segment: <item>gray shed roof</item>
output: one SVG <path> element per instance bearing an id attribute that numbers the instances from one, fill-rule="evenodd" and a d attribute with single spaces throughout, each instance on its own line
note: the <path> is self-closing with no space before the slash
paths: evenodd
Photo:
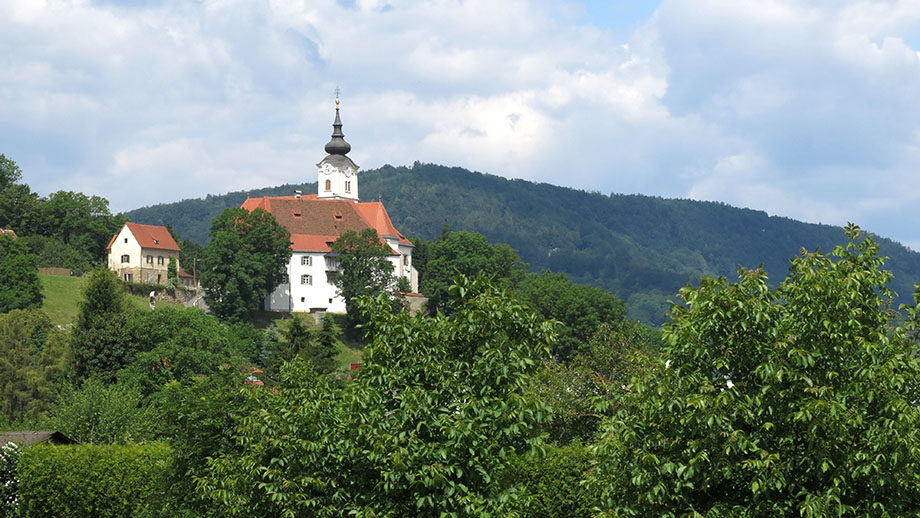
<path id="1" fill-rule="evenodd" d="M 40 443 L 49 442 L 55 445 L 70 444 L 75 444 L 76 442 L 58 431 L 9 431 L 5 432 L 0 432 L 0 445 L 6 444 L 11 442 L 23 446 L 29 446 Z"/>

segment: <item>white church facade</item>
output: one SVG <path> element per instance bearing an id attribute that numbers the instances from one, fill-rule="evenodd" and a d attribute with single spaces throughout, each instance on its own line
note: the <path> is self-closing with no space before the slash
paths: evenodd
<path id="1" fill-rule="evenodd" d="M 351 147 L 344 139 L 339 112 L 339 100 L 336 98 L 336 112 L 332 139 L 325 147 L 327 156 L 317 164 L 317 194 L 248 198 L 241 207 L 250 211 L 260 208 L 272 213 L 276 220 L 290 231 L 292 255 L 285 280 L 267 298 L 264 304 L 265 310 L 321 313 L 328 312 L 345 313 L 345 303 L 334 284 L 339 268 L 336 256 L 329 247 L 342 233 L 373 228 L 392 251 L 389 258 L 394 266 L 394 275 L 408 280 L 413 292 L 418 290 L 418 275 L 412 264 L 412 243 L 395 228 L 382 202 L 360 202 L 358 195 L 358 167 L 347 155 Z"/>

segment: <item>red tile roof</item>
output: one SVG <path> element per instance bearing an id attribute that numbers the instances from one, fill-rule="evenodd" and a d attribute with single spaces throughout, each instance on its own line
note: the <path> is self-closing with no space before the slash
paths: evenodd
<path id="1" fill-rule="evenodd" d="M 142 247 L 162 250 L 181 251 L 179 247 L 167 229 L 163 226 L 148 225 L 128 222 L 126 225 Z M 107 248 L 110 249 L 118 234 L 111 239 Z"/>
<path id="2" fill-rule="evenodd" d="M 242 208 L 252 211 L 258 207 L 273 214 L 277 221 L 291 232 L 291 248 L 296 251 L 330 252 L 329 244 L 337 239 L 341 234 L 351 230 L 358 232 L 366 228 L 374 228 L 381 237 L 385 236 L 397 238 L 399 243 L 412 245 L 410 241 L 395 228 L 382 202 L 372 202 L 358 203 L 347 200 L 319 199 L 314 194 L 300 197 L 290 196 L 249 198 L 242 204 Z"/>

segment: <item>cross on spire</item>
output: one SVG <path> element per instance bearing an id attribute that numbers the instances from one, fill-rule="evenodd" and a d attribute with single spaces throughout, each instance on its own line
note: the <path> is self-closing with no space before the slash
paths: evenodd
<path id="1" fill-rule="evenodd" d="M 335 88 L 335 97 L 336 105 L 340 104 L 339 103 L 340 89 L 338 85 Z"/>

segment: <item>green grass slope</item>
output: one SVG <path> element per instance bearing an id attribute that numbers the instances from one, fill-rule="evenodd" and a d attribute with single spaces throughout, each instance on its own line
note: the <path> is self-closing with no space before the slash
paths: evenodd
<path id="1" fill-rule="evenodd" d="M 44 298 L 43 309 L 49 316 L 52 324 L 65 326 L 75 322 L 79 307 L 84 279 L 80 277 L 51 275 L 38 274 L 42 284 L 42 291 Z M 147 298 L 138 296 L 128 295 L 128 300 L 132 307 L 141 310 L 149 309 L 149 302 Z M 159 301 L 157 305 L 164 305 L 181 306 L 181 304 Z"/>
<path id="2" fill-rule="evenodd" d="M 509 243 L 536 272 L 545 268 L 569 274 L 574 280 L 607 288 L 625 300 L 631 316 L 656 325 L 663 321 L 668 304 L 681 286 L 698 283 L 700 276 L 734 276 L 738 266 L 755 267 L 762 263 L 776 284 L 785 276 L 789 259 L 802 249 L 827 251 L 847 238 L 839 227 L 805 223 L 752 210 L 733 207 L 721 203 L 590 192 L 472 172 L 459 168 L 416 163 L 412 168 L 387 166 L 361 173 L 361 198 L 367 200 L 383 199 L 396 227 L 406 234 L 432 240 L 444 228 L 480 232 L 491 241 Z M 182 237 L 205 243 L 211 219 L 225 208 L 238 206 L 249 196 L 291 194 L 297 188 L 308 194 L 316 191 L 316 183 L 274 187 L 142 208 L 126 214 L 134 221 L 151 224 L 171 224 Z M 915 282 L 920 281 L 920 255 L 895 242 L 879 238 L 883 254 L 891 257 L 888 266 L 895 274 L 893 288 L 908 302 Z"/>
<path id="3" fill-rule="evenodd" d="M 78 304 L 81 297 L 81 292 L 84 278 L 78 277 L 39 274 L 44 298 L 43 309 L 49 316 L 53 325 L 68 325 L 75 321 L 78 310 Z"/>

